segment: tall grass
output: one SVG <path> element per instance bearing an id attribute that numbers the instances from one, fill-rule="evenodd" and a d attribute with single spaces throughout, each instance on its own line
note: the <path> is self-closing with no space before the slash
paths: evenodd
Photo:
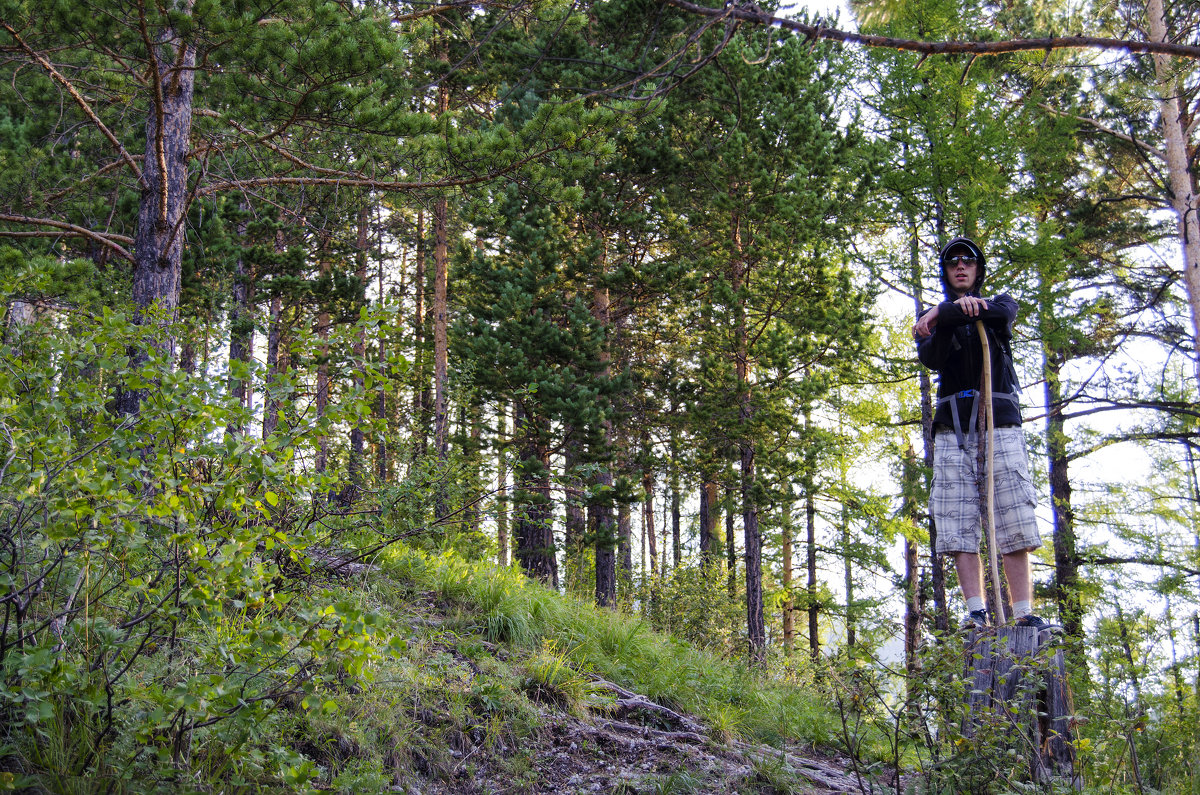
<path id="1" fill-rule="evenodd" d="M 466 561 L 451 551 L 434 556 L 412 548 L 393 548 L 383 566 L 388 573 L 420 590 L 431 592 L 462 611 L 465 627 L 494 642 L 509 644 L 534 656 L 551 646 L 570 667 L 613 682 L 668 707 L 697 715 L 718 739 L 735 737 L 772 743 L 787 741 L 826 744 L 834 741 L 837 720 L 818 694 L 768 673 L 750 670 L 744 661 L 723 658 L 649 629 L 643 620 L 596 606 L 571 595 L 562 595 L 529 580 L 516 569 Z"/>

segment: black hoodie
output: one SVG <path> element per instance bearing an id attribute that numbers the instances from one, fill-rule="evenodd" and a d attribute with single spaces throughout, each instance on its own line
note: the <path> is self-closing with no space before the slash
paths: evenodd
<path id="1" fill-rule="evenodd" d="M 952 301 L 953 295 L 947 286 L 948 299 L 939 305 L 937 323 L 931 336 L 917 342 L 920 362 L 939 373 L 938 402 L 933 421 L 937 425 L 953 429 L 953 410 L 947 398 L 957 394 L 957 410 L 964 436 L 969 433 L 974 404 L 974 392 L 980 388 L 982 376 L 982 350 L 974 322 L 981 319 L 988 334 L 991 357 L 994 426 L 1020 426 L 1022 420 L 1016 396 L 1019 389 L 1011 356 L 1012 327 L 1017 313 L 1017 302 L 1007 293 L 986 299 L 988 306 L 975 317 L 969 317 Z M 979 261 L 980 275 L 971 294 L 977 295 L 986 273 L 982 253 L 978 246 L 967 238 L 955 238 L 943 248 L 939 258 L 939 266 L 944 260 L 945 254 L 958 245 L 974 250 Z"/>

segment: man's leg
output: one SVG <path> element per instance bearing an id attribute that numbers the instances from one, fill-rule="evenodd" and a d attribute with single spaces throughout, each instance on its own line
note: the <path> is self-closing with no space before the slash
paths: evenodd
<path id="1" fill-rule="evenodd" d="M 957 575 L 964 599 L 970 599 L 974 597 L 982 598 L 984 591 L 980 556 L 976 553 L 959 552 L 954 554 Z"/>
<path id="2" fill-rule="evenodd" d="M 1032 600 L 1033 596 L 1031 564 L 1029 550 L 1021 550 L 1001 556 L 1013 606 L 1014 618 L 1018 619 L 1032 612 Z"/>

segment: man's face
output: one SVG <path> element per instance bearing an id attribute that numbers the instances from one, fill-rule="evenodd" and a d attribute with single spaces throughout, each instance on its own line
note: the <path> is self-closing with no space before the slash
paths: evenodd
<path id="1" fill-rule="evenodd" d="M 953 291 L 961 296 L 971 291 L 976 281 L 978 273 L 978 263 L 974 256 L 965 250 L 955 250 L 948 255 L 943 263 L 948 283 Z"/>

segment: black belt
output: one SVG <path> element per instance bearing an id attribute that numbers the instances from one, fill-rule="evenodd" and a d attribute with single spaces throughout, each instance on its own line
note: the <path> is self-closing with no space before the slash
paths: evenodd
<path id="1" fill-rule="evenodd" d="M 977 434 L 977 421 L 980 401 L 978 400 L 979 390 L 967 389 L 939 399 L 938 405 L 949 402 L 955 435 L 960 449 L 965 449 L 967 445 L 975 442 Z M 971 398 L 972 404 L 970 426 L 965 441 L 960 419 L 957 402 L 961 398 Z M 1016 394 L 993 392 L 993 399 L 998 398 L 1010 400 L 1019 410 L 1019 398 Z"/>

